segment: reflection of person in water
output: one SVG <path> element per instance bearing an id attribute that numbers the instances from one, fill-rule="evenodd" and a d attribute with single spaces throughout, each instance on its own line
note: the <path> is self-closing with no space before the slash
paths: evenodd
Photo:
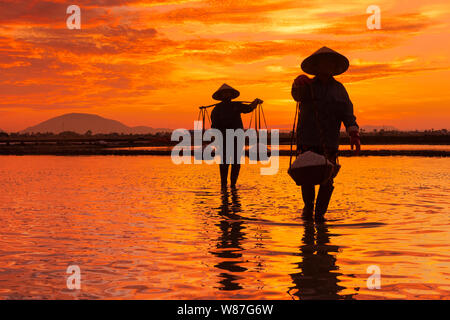
<path id="1" fill-rule="evenodd" d="M 336 257 L 331 253 L 338 253 L 339 246 L 334 246 L 329 244 L 330 235 L 326 224 L 317 224 L 315 227 L 313 222 L 305 222 L 304 227 L 304 234 L 302 240 L 303 245 L 300 248 L 300 254 L 303 259 L 298 264 L 298 268 L 301 272 L 290 275 L 295 286 L 290 288 L 289 292 L 295 290 L 297 290 L 292 294 L 300 299 L 325 299 L 329 300 L 334 299 L 352 299 L 352 295 L 339 295 L 340 290 L 346 289 L 338 284 L 341 273 L 335 271 L 339 269 L 336 263 Z"/>
<path id="2" fill-rule="evenodd" d="M 222 286 L 219 290 L 238 290 L 242 288 L 237 281 L 241 278 L 230 273 L 243 272 L 247 270 L 246 268 L 239 265 L 242 261 L 242 255 L 241 251 L 244 250 L 241 245 L 241 241 L 245 239 L 244 228 L 242 218 L 239 214 L 241 211 L 241 206 L 239 196 L 236 189 L 231 190 L 231 204 L 229 201 L 229 194 L 226 189 L 222 191 L 222 203 L 220 207 L 219 214 L 222 219 L 216 225 L 220 228 L 221 233 L 216 246 L 217 250 L 210 252 L 223 260 L 214 266 L 224 271 L 219 274 L 221 279 L 219 282 Z"/>

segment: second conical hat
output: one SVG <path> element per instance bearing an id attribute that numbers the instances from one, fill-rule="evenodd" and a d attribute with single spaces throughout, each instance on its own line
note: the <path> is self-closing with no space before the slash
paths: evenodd
<path id="1" fill-rule="evenodd" d="M 233 99 L 237 98 L 240 94 L 240 92 L 225 83 L 212 95 L 212 97 L 213 99 L 221 101 L 228 99 Z"/>
<path id="2" fill-rule="evenodd" d="M 313 75 L 317 75 L 318 69 L 318 64 L 321 59 L 327 59 L 335 61 L 336 67 L 332 72 L 333 75 L 338 75 L 343 73 L 347 70 L 349 66 L 349 62 L 347 58 L 341 54 L 329 48 L 324 46 L 315 52 L 304 60 L 301 65 L 302 70 L 307 73 Z"/>

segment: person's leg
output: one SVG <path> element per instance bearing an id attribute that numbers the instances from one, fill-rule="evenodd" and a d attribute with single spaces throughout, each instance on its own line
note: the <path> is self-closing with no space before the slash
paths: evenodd
<path id="1" fill-rule="evenodd" d="M 229 164 L 220 164 L 219 167 L 220 171 L 221 185 L 222 188 L 227 188 L 227 182 L 228 172 Z"/>
<path id="2" fill-rule="evenodd" d="M 314 210 L 315 190 L 315 186 L 313 185 L 303 185 L 302 187 L 301 185 L 302 196 L 304 204 L 303 212 L 302 213 L 302 217 L 305 219 L 312 219 L 313 217 Z"/>
<path id="3" fill-rule="evenodd" d="M 233 164 L 231 167 L 231 178 L 230 176 L 231 183 L 231 187 L 235 187 L 237 182 L 240 170 L 241 165 L 239 164 Z"/>
<path id="4" fill-rule="evenodd" d="M 234 139 L 234 147 L 233 145 L 234 154 L 232 158 L 233 161 L 231 166 L 230 183 L 232 188 L 236 187 L 236 185 L 240 171 L 241 167 L 240 161 L 241 159 L 241 153 L 243 150 L 242 148 L 238 148 L 238 140 L 236 136 Z"/>
<path id="5" fill-rule="evenodd" d="M 333 183 L 333 179 L 330 179 L 327 183 L 320 185 L 315 208 L 315 220 L 318 221 L 325 221 L 324 216 L 328 208 L 329 203 L 334 189 Z"/>
<path id="6" fill-rule="evenodd" d="M 223 145 L 221 146 L 222 150 L 221 158 L 221 162 L 219 165 L 220 169 L 221 187 L 222 189 L 227 188 L 229 163 L 227 155 L 226 141 L 226 137 L 225 132 L 222 132 L 223 136 Z"/>
<path id="7" fill-rule="evenodd" d="M 327 211 L 328 207 L 334 188 L 334 181 L 332 177 L 325 183 L 320 185 L 316 201 L 315 212 L 315 221 L 325 221 L 324 216 Z M 338 150 L 333 150 L 329 152 L 328 159 L 336 165 Z"/>

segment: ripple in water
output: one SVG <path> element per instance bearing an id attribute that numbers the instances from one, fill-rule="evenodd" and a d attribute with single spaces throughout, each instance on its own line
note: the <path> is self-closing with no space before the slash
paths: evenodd
<path id="1" fill-rule="evenodd" d="M 168 157 L 92 157 L 2 156 L 0 171 L 0 217 L 2 221 L 0 244 L 0 297 L 6 299 L 384 299 L 441 299 L 450 297 L 449 219 L 450 165 L 446 158 L 391 157 L 341 158 L 342 169 L 335 181 L 335 190 L 325 224 L 305 223 L 299 218 L 302 206 L 300 191 L 286 173 L 289 159 L 281 157 L 279 174 L 272 176 L 260 176 L 258 164 L 243 166 L 238 190 L 220 192 L 217 167 L 206 165 L 174 166 Z M 67 267 L 74 264 L 80 266 L 82 274 L 82 290 L 72 292 L 66 288 Z M 381 268 L 381 290 L 367 290 L 367 268 L 372 264 Z"/>

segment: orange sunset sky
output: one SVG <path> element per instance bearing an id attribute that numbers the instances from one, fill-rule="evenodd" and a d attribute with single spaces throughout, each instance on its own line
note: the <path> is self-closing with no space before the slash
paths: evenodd
<path id="1" fill-rule="evenodd" d="M 173 1 L 105 0 L 93 1 L 79 0 L 17 1 L 1 0 L 0 5 L 0 128 L 7 131 L 18 131 L 52 117 L 71 112 L 93 113 L 122 122 L 130 126 L 144 125 L 156 127 L 192 128 L 198 113 L 198 106 L 214 103 L 210 95 L 224 82 L 239 88 L 243 101 L 261 97 L 270 127 L 286 129 L 292 126 L 295 104 L 290 95 L 291 82 L 301 71 L 299 65 L 303 59 L 324 44 L 348 56 L 351 65 L 347 73 L 336 78 L 346 86 L 355 107 L 355 113 L 360 125 L 390 125 L 402 129 L 448 129 L 450 116 L 450 43 L 449 39 L 450 1 L 388 1 L 240 0 Z M 71 3 L 81 6 L 81 30 L 69 30 L 66 26 L 66 9 Z M 367 30 L 367 7 L 374 4 L 381 8 L 381 30 Z"/>

